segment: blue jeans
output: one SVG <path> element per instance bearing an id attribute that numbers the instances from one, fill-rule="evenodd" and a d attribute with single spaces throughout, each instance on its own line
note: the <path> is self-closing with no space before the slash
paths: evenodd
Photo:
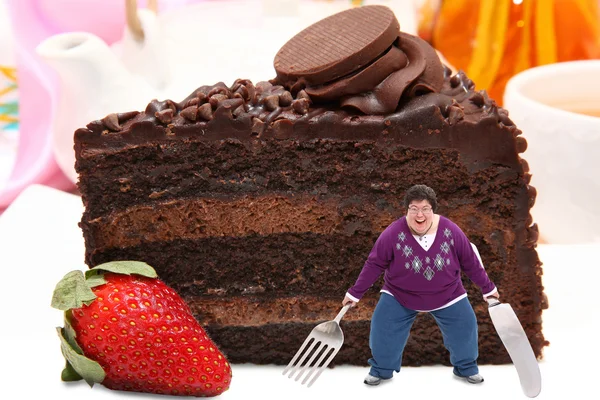
<path id="1" fill-rule="evenodd" d="M 393 376 L 393 371 L 400 372 L 403 351 L 408 339 L 411 327 L 416 317 L 419 312 L 403 307 L 393 296 L 382 292 L 379 301 L 372 316 L 370 336 L 370 345 L 372 356 L 367 362 L 371 365 L 370 374 L 387 380 Z M 450 354 L 450 361 L 454 368 L 454 374 L 461 376 L 470 376 L 478 373 L 477 359 L 478 355 L 478 334 L 476 317 L 468 298 L 464 298 L 450 306 L 430 313 L 435 319 L 442 333 L 444 344 Z"/>

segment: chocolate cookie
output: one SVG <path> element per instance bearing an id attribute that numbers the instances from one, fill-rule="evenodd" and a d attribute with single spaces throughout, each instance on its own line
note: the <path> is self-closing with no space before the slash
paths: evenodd
<path id="1" fill-rule="evenodd" d="M 278 80 L 290 86 L 297 80 L 302 79 L 307 85 L 319 85 L 347 75 L 363 67 L 384 53 L 394 42 L 398 37 L 400 28 L 399 23 L 391 10 L 384 6 L 374 5 L 354 8 L 335 14 L 316 23 L 303 30 L 287 42 L 279 51 L 275 57 L 274 64 Z"/>

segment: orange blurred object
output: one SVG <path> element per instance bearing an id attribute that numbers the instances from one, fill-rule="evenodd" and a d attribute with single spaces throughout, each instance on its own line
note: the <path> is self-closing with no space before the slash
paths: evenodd
<path id="1" fill-rule="evenodd" d="M 484 89 L 501 105 L 506 82 L 516 73 L 535 66 L 565 61 L 600 58 L 600 19 L 599 0 L 424 0 L 419 11 L 418 34 L 444 55 L 453 67 L 464 71 L 475 83 L 478 89 Z"/>

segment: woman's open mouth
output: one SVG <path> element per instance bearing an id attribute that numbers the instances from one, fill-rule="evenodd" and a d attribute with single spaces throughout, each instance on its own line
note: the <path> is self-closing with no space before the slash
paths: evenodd
<path id="1" fill-rule="evenodd" d="M 417 229 L 416 230 L 420 231 L 424 229 L 426 226 L 426 219 L 418 220 L 416 218 L 415 223 L 415 225 Z"/>

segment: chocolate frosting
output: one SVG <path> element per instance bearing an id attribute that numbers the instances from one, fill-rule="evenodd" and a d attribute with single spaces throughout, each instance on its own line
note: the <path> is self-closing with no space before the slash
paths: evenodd
<path id="1" fill-rule="evenodd" d="M 398 37 L 392 46 L 374 60 L 362 68 L 336 80 L 320 85 L 311 85 L 301 78 L 296 81 L 279 82 L 276 78 L 273 83 L 281 84 L 294 93 L 303 88 L 314 103 L 319 104 L 330 102 L 338 102 L 343 107 L 352 108 L 369 115 L 382 115 L 394 112 L 397 108 L 402 98 L 408 100 L 416 96 L 441 90 L 444 80 L 444 67 L 434 49 L 424 40 L 409 34 L 398 32 Z"/>
<path id="2" fill-rule="evenodd" d="M 366 114 L 387 114 L 396 110 L 403 94 L 407 99 L 427 93 L 440 91 L 444 81 L 444 68 L 436 52 L 430 45 L 420 38 L 400 32 L 398 41 L 392 49 L 398 49 L 397 56 L 401 61 L 408 60 L 404 65 L 388 75 L 381 74 L 382 81 L 371 89 L 358 94 L 342 97 L 340 103 L 344 107 L 353 107 Z"/>

